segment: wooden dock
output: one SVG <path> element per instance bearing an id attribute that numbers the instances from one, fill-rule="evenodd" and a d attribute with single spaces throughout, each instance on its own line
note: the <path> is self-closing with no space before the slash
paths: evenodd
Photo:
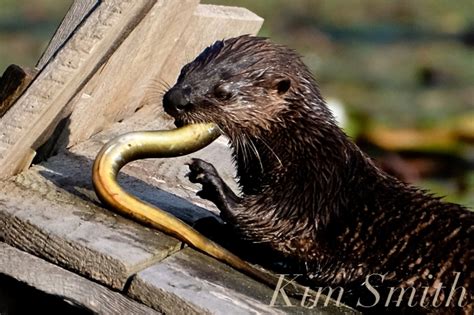
<path id="1" fill-rule="evenodd" d="M 9 87 L 0 86 L 0 188 L 0 273 L 47 294 L 57 296 L 98 314 L 305 314 L 351 314 L 356 312 L 343 306 L 318 306 L 312 310 L 297 306 L 300 301 L 292 300 L 292 307 L 286 305 L 284 299 L 278 299 L 276 305 L 269 306 L 275 290 L 254 280 L 158 231 L 150 229 L 112 212 L 101 205 L 92 188 L 91 171 L 96 154 L 105 143 L 114 137 L 129 131 L 168 129 L 174 127 L 171 120 L 162 112 L 160 94 L 164 88 L 160 82 L 173 84 L 182 66 L 215 40 L 246 34 L 257 34 L 264 20 L 244 8 L 201 5 L 198 0 L 111 0 L 95 1 L 75 0 L 33 72 L 26 72 L 17 67 L 10 68 L 0 81 L 8 81 Z M 122 186 L 137 196 L 168 211 L 191 225 L 199 219 L 216 215 L 214 205 L 195 196 L 198 187 L 187 182 L 185 163 L 191 156 L 170 159 L 137 161 L 126 166 L 118 177 Z M 215 164 L 227 182 L 235 180 L 228 147 L 222 138 L 192 156 L 202 158 Z"/>

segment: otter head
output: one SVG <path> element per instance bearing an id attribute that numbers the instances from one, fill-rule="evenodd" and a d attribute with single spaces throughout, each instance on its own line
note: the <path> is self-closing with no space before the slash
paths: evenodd
<path id="1" fill-rule="evenodd" d="M 271 43 L 266 39 L 247 35 L 216 42 L 207 48 L 193 61 L 183 67 L 175 85 L 165 93 L 163 100 L 164 109 L 169 114 L 174 117 L 177 125 L 202 122 L 215 122 L 228 136 L 232 131 L 247 132 L 254 135 L 258 135 L 259 131 L 271 129 L 273 124 L 282 123 L 283 117 L 282 113 L 289 110 L 294 98 L 302 98 L 301 91 L 296 91 L 297 80 L 302 76 L 303 80 L 312 81 L 311 76 L 295 52 L 285 47 Z"/>

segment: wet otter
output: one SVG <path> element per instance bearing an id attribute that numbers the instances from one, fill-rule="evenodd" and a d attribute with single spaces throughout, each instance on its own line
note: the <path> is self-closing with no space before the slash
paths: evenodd
<path id="1" fill-rule="evenodd" d="M 379 303 L 367 311 L 383 308 L 391 288 L 397 288 L 389 305 L 397 313 L 403 306 L 407 312 L 473 313 L 474 214 L 459 205 L 444 202 L 421 190 L 403 183 L 380 170 L 337 126 L 321 95 L 312 75 L 294 51 L 259 37 L 242 36 L 217 42 L 203 51 L 195 60 L 183 67 L 176 84 L 163 97 L 164 110 L 174 117 L 177 125 L 202 122 L 214 122 L 227 137 L 232 145 L 241 195 L 237 196 L 222 180 L 212 165 L 196 158 L 190 164 L 190 181 L 202 184 L 202 190 L 197 194 L 217 204 L 224 221 L 245 240 L 264 245 L 292 261 L 293 273 L 304 272 L 305 279 L 314 286 L 341 286 L 352 295 L 347 301 L 362 308 L 374 304 L 376 297 L 367 287 L 369 277 L 378 278 L 377 290 L 380 294 Z M 402 297 L 401 307 L 395 306 L 401 288 L 411 288 Z M 451 295 L 449 290 L 453 284 L 460 288 Z M 412 290 L 414 298 L 408 301 Z"/>

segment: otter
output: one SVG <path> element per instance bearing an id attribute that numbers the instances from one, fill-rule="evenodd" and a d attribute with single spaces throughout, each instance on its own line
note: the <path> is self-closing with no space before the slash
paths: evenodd
<path id="1" fill-rule="evenodd" d="M 216 42 L 207 48 L 193 61 L 183 67 L 175 85 L 163 95 L 164 110 L 174 118 L 177 126 L 196 123 L 214 123 L 230 141 L 241 193 L 237 195 L 224 182 L 211 164 L 195 158 L 189 164 L 191 182 L 203 185 L 198 195 L 213 202 L 219 209 L 221 217 L 231 231 L 250 244 L 259 244 L 289 261 L 289 272 L 302 275 L 301 281 L 312 286 L 341 287 L 352 294 L 344 301 L 366 312 L 385 310 L 410 313 L 454 313 L 473 314 L 474 247 L 474 213 L 457 204 L 445 202 L 427 192 L 398 180 L 379 169 L 367 155 L 361 151 L 337 125 L 321 94 L 315 79 L 295 51 L 264 38 L 247 35 Z M 370 288 L 378 291 L 379 301 L 374 293 Z"/>

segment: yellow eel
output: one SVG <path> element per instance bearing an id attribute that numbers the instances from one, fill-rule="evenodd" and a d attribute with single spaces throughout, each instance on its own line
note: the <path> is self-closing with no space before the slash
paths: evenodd
<path id="1" fill-rule="evenodd" d="M 132 132 L 119 136 L 105 145 L 98 154 L 94 163 L 92 176 L 94 188 L 99 199 L 106 205 L 119 213 L 132 218 L 141 223 L 146 224 L 175 237 L 193 247 L 268 285 L 273 287 L 278 283 L 275 276 L 251 265 L 218 244 L 208 239 L 186 223 L 161 209 L 139 199 L 128 193 L 120 187 L 116 179 L 118 173 L 123 166 L 132 161 L 147 158 L 161 158 L 182 156 L 196 151 L 206 146 L 216 139 L 220 134 L 216 125 L 212 124 L 193 124 L 171 130 Z"/>

